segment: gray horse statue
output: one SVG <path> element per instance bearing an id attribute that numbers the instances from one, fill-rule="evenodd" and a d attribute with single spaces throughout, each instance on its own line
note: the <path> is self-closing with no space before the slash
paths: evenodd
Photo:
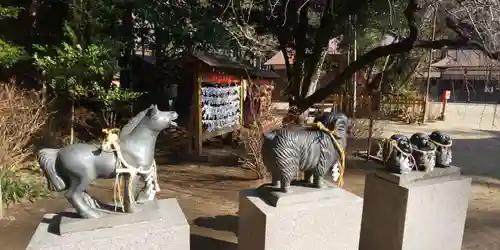
<path id="1" fill-rule="evenodd" d="M 324 186 L 323 179 L 330 169 L 340 162 L 340 159 L 346 146 L 347 128 L 348 119 L 343 113 L 327 113 L 315 120 L 320 121 L 328 130 L 334 132 L 333 135 L 323 129 L 316 127 L 289 127 L 279 129 L 263 134 L 264 142 L 262 148 L 263 162 L 272 175 L 272 185 L 276 188 L 285 193 L 290 192 L 290 186 L 292 181 L 296 176 L 299 171 L 304 171 L 306 179 L 310 184 L 312 178 L 313 185 L 317 188 L 321 188 Z"/>
<path id="2" fill-rule="evenodd" d="M 121 129 L 117 143 L 119 147 L 119 152 L 104 150 L 101 145 L 81 143 L 74 144 L 58 149 L 49 148 L 41 149 L 38 154 L 39 164 L 50 184 L 58 191 L 66 191 L 65 196 L 82 218 L 97 218 L 103 215 L 93 204 L 89 195 L 85 192 L 89 184 L 98 178 L 103 179 L 115 178 L 123 160 L 129 165 L 142 170 L 138 175 L 147 183 L 138 193 L 136 187 L 138 179 L 131 175 L 133 189 L 132 194 L 137 202 L 154 199 L 154 194 L 151 185 L 151 169 L 156 168 L 154 161 L 155 143 L 160 132 L 165 128 L 178 126 L 174 121 L 179 116 L 173 111 L 160 111 L 155 104 L 139 113 L 133 118 Z"/>

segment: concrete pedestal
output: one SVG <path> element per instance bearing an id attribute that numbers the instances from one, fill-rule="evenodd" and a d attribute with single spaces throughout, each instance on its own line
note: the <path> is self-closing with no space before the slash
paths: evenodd
<path id="1" fill-rule="evenodd" d="M 154 201 L 140 212 L 129 214 L 111 215 L 96 219 L 84 219 L 67 217 L 65 213 L 45 215 L 42 221 L 36 230 L 27 248 L 29 250 L 44 250 L 49 249 L 54 250 L 89 249 L 103 249 L 107 250 L 124 249 L 190 250 L 190 234 L 189 225 L 176 199 Z"/>
<path id="2" fill-rule="evenodd" d="M 240 192 L 239 203 L 239 217 L 238 240 L 239 250 L 297 250 L 311 249 L 320 250 L 358 250 L 362 205 L 363 199 L 343 189 L 334 187 L 319 189 L 309 187 L 291 186 L 292 194 L 275 193 L 264 194 L 258 189 L 245 190 Z"/>
<path id="3" fill-rule="evenodd" d="M 436 168 L 433 172 L 427 173 L 420 172 L 401 175 L 389 173 L 382 171 L 367 175 L 365 184 L 363 214 L 359 250 L 460 250 L 461 248 L 469 196 L 471 192 L 471 179 L 461 176 L 459 168 L 452 167 L 447 169 Z"/>

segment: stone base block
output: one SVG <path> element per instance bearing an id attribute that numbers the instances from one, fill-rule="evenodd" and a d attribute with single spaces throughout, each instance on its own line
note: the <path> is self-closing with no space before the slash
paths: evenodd
<path id="1" fill-rule="evenodd" d="M 363 214 L 359 250 L 460 250 L 461 248 L 469 196 L 471 192 L 471 179 L 458 175 L 456 169 L 441 170 L 442 177 L 436 175 L 439 171 L 429 176 L 424 176 L 420 173 L 414 173 L 415 176 L 406 176 L 402 178 L 398 175 L 388 178 L 389 174 L 375 173 L 367 175 L 365 184 Z"/>
<path id="2" fill-rule="evenodd" d="M 343 189 L 334 187 L 320 189 L 305 187 L 291 186 L 291 194 L 282 194 L 278 196 L 271 194 L 274 198 L 274 205 L 268 202 L 256 188 L 240 192 L 239 205 L 238 250 L 302 250 L 306 249 L 325 250 L 358 250 L 362 207 L 363 199 Z"/>
<path id="3" fill-rule="evenodd" d="M 190 250 L 190 230 L 189 225 L 176 199 L 166 199 L 154 201 L 139 212 L 130 214 L 111 215 L 96 219 L 84 219 L 68 217 L 65 213 L 57 214 L 46 214 L 32 237 L 27 250 L 64 250 L 77 249 L 88 250 L 93 249 L 97 250 L 132 249 Z"/>

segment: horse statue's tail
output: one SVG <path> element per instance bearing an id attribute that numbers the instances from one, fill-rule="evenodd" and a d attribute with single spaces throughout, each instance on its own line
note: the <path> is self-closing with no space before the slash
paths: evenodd
<path id="1" fill-rule="evenodd" d="M 57 174 L 56 167 L 56 160 L 58 155 L 59 149 L 46 148 L 42 149 L 38 152 L 38 158 L 40 167 L 43 171 L 47 179 L 48 183 L 50 189 L 55 189 L 55 191 L 62 191 L 66 189 L 66 185 L 62 178 Z"/>

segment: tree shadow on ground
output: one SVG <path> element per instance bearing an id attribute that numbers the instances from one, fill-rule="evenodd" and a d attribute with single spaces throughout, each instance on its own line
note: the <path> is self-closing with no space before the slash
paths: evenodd
<path id="1" fill-rule="evenodd" d="M 159 177 L 160 182 L 165 183 L 169 183 L 170 185 L 174 185 L 178 187 L 189 188 L 190 190 L 199 189 L 203 189 L 209 191 L 237 191 L 246 188 L 251 187 L 257 182 L 256 180 L 236 177 L 228 176 L 220 176 L 222 177 L 211 178 L 213 177 L 201 178 L 190 178 L 188 182 L 186 179 L 181 179 L 177 180 L 166 177 Z M 189 182 L 189 185 L 185 184 Z"/>
<path id="2" fill-rule="evenodd" d="M 158 174 L 158 178 L 161 184 L 162 183 L 176 184 L 183 187 L 185 183 L 190 183 L 191 187 L 207 188 L 208 189 L 212 188 L 224 190 L 230 188 L 231 184 L 236 184 L 238 189 L 244 188 L 243 184 L 245 183 L 250 184 L 258 181 L 255 177 L 254 173 L 248 170 L 222 167 L 219 167 L 211 172 L 211 167 L 203 166 L 193 169 L 178 169 L 183 166 L 176 167 L 174 170 L 172 165 L 170 168 L 163 169 L 159 169 Z"/>
<path id="3" fill-rule="evenodd" d="M 483 178 L 480 176 L 472 176 L 473 183 L 476 185 L 482 186 L 488 188 L 493 188 L 500 189 L 500 183 L 498 179 L 487 177 L 488 178 Z"/>
<path id="4" fill-rule="evenodd" d="M 465 138 L 453 138 L 452 135 L 453 143 L 452 147 L 453 153 L 453 157 L 452 164 L 461 168 L 463 174 L 466 175 L 486 177 L 500 179 L 500 170 L 497 166 L 497 162 L 500 161 L 500 156 L 498 152 L 500 148 L 500 131 L 476 130 L 472 130 L 469 134 L 465 133 L 463 134 Z"/>
<path id="5" fill-rule="evenodd" d="M 228 146 L 222 145 L 218 146 L 214 145 L 209 147 L 204 148 L 202 155 L 197 155 L 194 151 L 189 153 L 187 149 L 180 151 L 171 151 L 159 149 L 156 153 L 157 158 L 156 161 L 158 165 L 168 164 L 171 165 L 199 164 L 210 166 L 240 166 L 239 157 L 241 150 L 236 148 L 232 146 Z"/>
<path id="6" fill-rule="evenodd" d="M 199 217 L 194 220 L 194 224 L 200 227 L 209 228 L 218 231 L 228 231 L 237 234 L 238 228 L 238 217 L 234 215 L 218 215 L 214 217 Z"/>
<path id="7" fill-rule="evenodd" d="M 367 160 L 365 155 L 355 155 L 353 156 L 348 156 L 346 159 L 346 164 L 348 169 L 367 170 L 374 171 L 378 169 L 384 169 L 383 163 L 373 159 Z"/>
<path id="8" fill-rule="evenodd" d="M 500 235 L 500 211 L 491 211 L 483 209 L 479 210 L 474 209 L 474 210 L 469 209 L 465 225 L 465 231 L 463 239 L 463 249 L 477 249 L 483 250 L 496 249 L 500 249 L 500 240 L 498 239 Z"/>
<path id="9" fill-rule="evenodd" d="M 224 250 L 237 250 L 237 244 L 221 240 L 199 235 L 191 234 L 190 239 L 191 249 L 194 250 L 207 250 L 211 249 Z"/>

